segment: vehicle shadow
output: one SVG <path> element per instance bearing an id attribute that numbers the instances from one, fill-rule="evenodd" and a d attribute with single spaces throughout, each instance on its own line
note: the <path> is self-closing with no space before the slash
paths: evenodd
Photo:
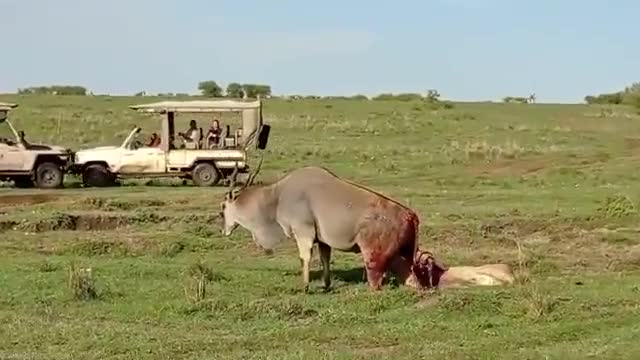
<path id="1" fill-rule="evenodd" d="M 180 182 L 174 182 L 148 181 L 144 182 L 140 181 L 135 182 L 133 181 L 126 181 L 118 180 L 113 184 L 105 188 L 117 188 L 121 187 L 126 188 L 136 187 L 143 188 L 147 187 L 156 188 L 200 188 L 199 186 L 195 185 L 188 181 Z M 64 188 L 69 189 L 78 189 L 85 188 L 90 189 L 93 187 L 86 187 L 80 182 L 73 181 L 75 182 L 64 182 Z M 220 183 L 208 188 L 225 188 L 229 186 L 225 183 L 221 182 Z"/>

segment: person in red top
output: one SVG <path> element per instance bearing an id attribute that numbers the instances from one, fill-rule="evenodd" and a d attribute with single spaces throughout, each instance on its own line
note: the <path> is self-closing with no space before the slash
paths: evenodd
<path id="1" fill-rule="evenodd" d="M 160 146 L 161 142 L 161 140 L 157 133 L 152 133 L 150 140 L 150 142 L 146 145 L 149 147 L 156 147 Z"/>
<path id="2" fill-rule="evenodd" d="M 210 128 L 208 131 L 206 138 L 207 140 L 207 146 L 208 148 L 219 147 L 220 145 L 220 141 L 222 132 L 222 128 L 220 127 L 218 119 L 214 119 Z"/>

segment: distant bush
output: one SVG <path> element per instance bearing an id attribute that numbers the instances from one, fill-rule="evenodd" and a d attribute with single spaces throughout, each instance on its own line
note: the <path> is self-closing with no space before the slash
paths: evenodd
<path id="1" fill-rule="evenodd" d="M 445 101 L 444 103 L 443 101 L 443 105 L 444 109 L 453 109 L 455 107 L 453 103 L 449 101 Z"/>
<path id="2" fill-rule="evenodd" d="M 382 101 L 395 100 L 395 96 L 393 94 L 389 93 L 384 93 L 373 97 L 373 100 L 376 101 Z"/>
<path id="3" fill-rule="evenodd" d="M 439 102 L 440 95 L 438 91 L 434 89 L 429 89 L 426 95 L 424 95 L 417 93 L 399 93 L 401 94 L 383 93 L 378 95 L 372 98 L 372 100 L 377 101 L 387 101 L 391 100 L 400 101 L 418 101 Z"/>
<path id="4" fill-rule="evenodd" d="M 87 94 L 87 89 L 81 86 L 59 85 L 53 85 L 51 86 L 43 86 L 31 87 L 22 89 L 18 89 L 18 94 L 24 95 L 33 94 L 61 95 L 81 95 L 83 96 Z"/>
<path id="5" fill-rule="evenodd" d="M 400 101 L 411 101 L 422 100 L 424 99 L 422 95 L 415 93 L 402 93 L 398 94 L 384 93 L 374 97 L 373 100 L 378 101 L 387 101 L 391 100 Z"/>
<path id="6" fill-rule="evenodd" d="M 608 93 L 600 94 L 595 96 L 589 95 L 584 98 L 585 102 L 589 104 L 615 104 L 613 105 L 621 104 L 623 100 L 623 96 L 622 92 L 618 92 L 614 93 Z"/>
<path id="7" fill-rule="evenodd" d="M 507 96 L 502 99 L 504 103 L 528 103 L 529 99 L 525 97 L 519 97 Z"/>
<path id="8" fill-rule="evenodd" d="M 369 98 L 368 97 L 364 95 L 358 94 L 359 95 L 355 95 L 350 98 L 353 100 L 369 100 Z"/>
<path id="9" fill-rule="evenodd" d="M 634 106 L 640 109 L 640 82 L 635 82 L 629 87 L 625 88 L 623 95 L 623 103 Z"/>
<path id="10" fill-rule="evenodd" d="M 411 101 L 422 100 L 423 98 L 421 94 L 415 93 L 401 93 L 395 96 L 395 100 L 402 101 Z"/>
<path id="11" fill-rule="evenodd" d="M 326 100 L 330 101 L 335 100 L 344 100 L 348 99 L 347 97 L 343 96 L 325 96 L 321 97 L 322 100 Z"/>
<path id="12" fill-rule="evenodd" d="M 589 104 L 614 105 L 624 104 L 629 105 L 635 106 L 640 108 L 640 82 L 636 82 L 629 86 L 624 89 L 624 90 L 612 93 L 605 93 L 597 95 L 589 95 L 585 96 L 584 101 Z"/>

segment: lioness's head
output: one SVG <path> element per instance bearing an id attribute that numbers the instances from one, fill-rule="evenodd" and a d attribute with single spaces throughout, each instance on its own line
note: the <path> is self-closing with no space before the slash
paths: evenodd
<path id="1" fill-rule="evenodd" d="M 432 253 L 427 251 L 418 251 L 415 255 L 414 262 L 412 269 L 421 285 L 429 288 L 438 286 L 441 276 L 448 270 L 448 266 L 435 259 Z"/>

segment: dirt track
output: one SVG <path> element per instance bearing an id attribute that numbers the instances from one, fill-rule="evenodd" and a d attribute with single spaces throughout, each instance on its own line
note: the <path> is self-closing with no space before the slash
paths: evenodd
<path id="1" fill-rule="evenodd" d="M 28 205 L 37 204 L 54 201 L 59 197 L 59 195 L 47 194 L 35 194 L 22 194 L 18 195 L 16 194 L 0 195 L 0 207 L 11 205 Z"/>

